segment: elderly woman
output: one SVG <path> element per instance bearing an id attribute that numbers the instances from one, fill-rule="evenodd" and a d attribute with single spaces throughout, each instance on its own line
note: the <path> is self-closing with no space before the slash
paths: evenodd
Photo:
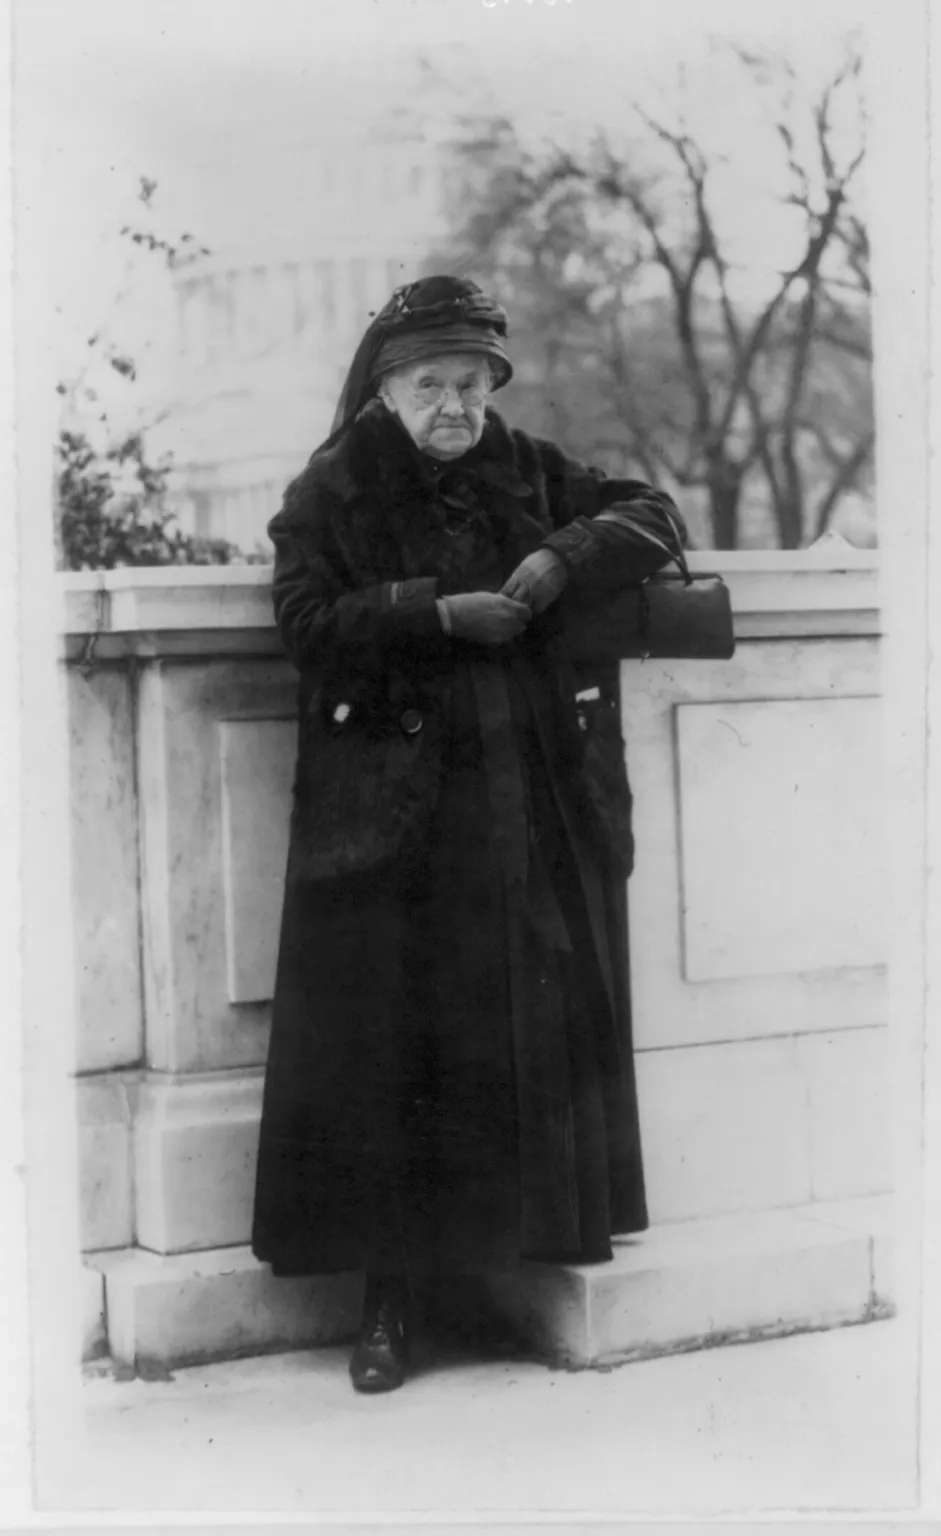
<path id="1" fill-rule="evenodd" d="M 274 607 L 282 638 L 300 674 L 300 744 L 258 1168 L 253 1249 L 279 1276 L 365 1270 L 364 1315 L 350 1370 L 358 1391 L 396 1388 L 406 1372 L 415 1291 L 533 1260 L 593 1262 L 612 1258 L 611 1236 L 647 1225 L 622 964 L 613 958 L 621 928 L 610 902 L 627 868 L 616 860 L 629 802 L 618 724 L 580 718 L 564 637 L 565 609 L 644 578 L 664 563 L 683 531 L 671 499 L 640 481 L 610 479 L 503 422 L 488 400 L 511 376 L 504 311 L 467 280 L 432 276 L 398 291 L 368 329 L 353 361 L 332 435 L 293 483 L 269 528 L 275 548 Z"/>

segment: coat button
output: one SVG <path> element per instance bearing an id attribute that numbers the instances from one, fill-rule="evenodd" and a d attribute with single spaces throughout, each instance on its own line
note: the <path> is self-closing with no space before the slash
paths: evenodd
<path id="1" fill-rule="evenodd" d="M 404 711 L 400 718 L 400 724 L 403 731 L 407 736 L 415 736 L 423 729 L 423 719 L 421 714 L 417 709 L 409 708 Z"/>

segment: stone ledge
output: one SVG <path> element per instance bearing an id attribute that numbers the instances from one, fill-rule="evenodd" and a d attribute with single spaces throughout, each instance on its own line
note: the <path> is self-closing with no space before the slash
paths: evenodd
<path id="1" fill-rule="evenodd" d="M 527 1265 L 517 1274 L 490 1278 L 489 1289 L 495 1305 L 517 1333 L 541 1353 L 578 1367 L 640 1359 L 731 1342 L 871 1321 L 892 1311 L 887 1261 L 887 1199 L 878 1198 L 807 1206 L 746 1216 L 705 1219 L 658 1226 L 639 1238 L 619 1240 L 612 1263 L 598 1266 Z"/>
<path id="2" fill-rule="evenodd" d="M 84 637 L 94 633 L 100 660 L 132 654 L 147 657 L 200 654 L 281 653 L 282 648 L 275 629 L 270 596 L 271 566 L 234 565 L 218 567 L 133 568 L 60 574 L 59 586 L 62 602 L 60 629 L 66 639 L 65 654 L 70 660 L 83 653 Z M 879 555 L 876 550 L 826 549 L 791 551 L 692 551 L 688 558 L 692 572 L 721 571 L 730 589 L 738 638 L 789 635 L 867 634 L 879 632 Z"/>
<path id="3" fill-rule="evenodd" d="M 613 1263 L 599 1266 L 527 1265 L 518 1274 L 489 1277 L 489 1290 L 497 1310 L 523 1340 L 542 1355 L 577 1366 L 602 1365 L 720 1344 L 869 1321 L 892 1312 L 889 1260 L 889 1199 L 881 1197 L 820 1204 L 754 1215 L 680 1222 L 656 1227 L 642 1237 L 618 1241 Z M 339 1343 L 356 1333 L 362 1280 L 351 1274 L 278 1281 L 244 1246 L 165 1257 L 136 1249 L 87 1256 L 85 1263 L 104 1275 L 109 1352 L 118 1369 L 163 1367 Z"/>

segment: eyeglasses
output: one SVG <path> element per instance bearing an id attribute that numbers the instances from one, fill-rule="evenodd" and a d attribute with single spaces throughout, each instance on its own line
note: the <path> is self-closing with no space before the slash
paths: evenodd
<path id="1" fill-rule="evenodd" d="M 420 378 L 411 384 L 410 388 L 416 400 L 422 404 L 430 406 L 443 403 L 455 387 L 437 380 Z M 482 404 L 491 392 L 490 378 L 469 380 L 457 386 L 456 391 L 462 404 L 474 406 Z"/>

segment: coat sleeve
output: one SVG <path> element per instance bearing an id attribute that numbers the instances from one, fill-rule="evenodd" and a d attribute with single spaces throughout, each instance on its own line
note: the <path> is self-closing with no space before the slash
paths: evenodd
<path id="1" fill-rule="evenodd" d="M 308 470 L 289 486 L 282 509 L 271 521 L 268 529 L 275 551 L 272 592 L 276 623 L 288 653 L 299 669 L 342 664 L 347 668 L 366 670 L 389 651 L 448 649 L 436 603 L 437 578 L 423 577 L 358 586 L 346 577 L 338 551 L 330 549 L 328 496 Z"/>
<path id="2" fill-rule="evenodd" d="M 642 481 L 608 477 L 569 458 L 547 443 L 543 456 L 555 531 L 543 542 L 566 564 L 570 585 L 585 592 L 614 590 L 630 582 L 642 580 L 669 562 L 673 550 L 686 544 L 686 526 L 671 496 Z"/>

